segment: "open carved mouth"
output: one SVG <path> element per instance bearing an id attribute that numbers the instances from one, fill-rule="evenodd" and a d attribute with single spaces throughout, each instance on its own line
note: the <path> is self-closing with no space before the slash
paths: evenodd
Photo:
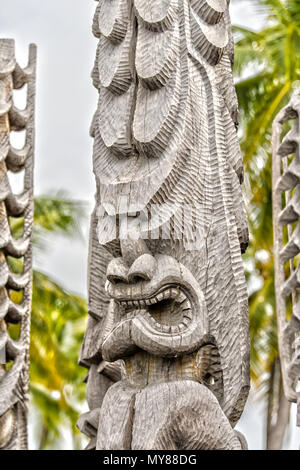
<path id="1" fill-rule="evenodd" d="M 117 301 L 121 308 L 121 314 L 123 318 L 130 318 L 134 317 L 136 311 L 143 311 L 143 313 L 151 324 L 164 333 L 177 333 L 185 330 L 190 324 L 192 320 L 192 305 L 187 295 L 178 285 L 176 286 L 169 285 L 162 288 L 150 297 L 142 299 L 123 299 Z"/>
<path id="2" fill-rule="evenodd" d="M 169 336 L 170 346 L 176 355 L 178 352 L 173 342 L 175 338 L 187 332 L 192 325 L 196 310 L 199 306 L 194 303 L 187 289 L 177 283 L 160 286 L 159 290 L 145 298 L 137 298 L 137 292 L 134 298 L 126 299 L 124 298 L 114 299 L 119 306 L 119 312 L 121 316 L 121 323 L 131 319 L 143 318 L 150 327 L 159 335 L 156 339 L 155 345 L 157 346 L 157 339 L 164 337 L 166 340 Z M 223 391 L 222 378 L 222 369 L 218 348 L 213 344 L 212 338 L 203 336 L 204 342 L 199 346 L 199 350 L 195 358 L 194 369 L 195 377 L 211 389 L 219 400 L 222 398 Z M 131 348 L 128 348 L 129 354 L 133 353 Z M 189 342 L 192 345 L 192 336 Z M 145 345 L 150 344 L 145 341 Z M 114 326 L 117 330 L 118 325 Z"/>
<path id="3" fill-rule="evenodd" d="M 175 357 L 194 352 L 210 340 L 208 319 L 204 295 L 191 272 L 174 258 L 166 255 L 155 255 L 155 270 L 149 274 L 150 279 L 144 279 L 141 275 L 143 266 L 135 266 L 136 261 L 131 267 L 132 272 L 128 273 L 128 269 L 119 261 L 110 267 L 109 276 L 106 286 L 107 295 L 114 301 L 110 305 L 110 314 L 107 319 L 102 350 L 103 357 L 110 362 L 131 355 L 138 348 L 152 354 L 164 357 Z M 121 274 L 113 276 L 117 269 Z M 133 270 L 134 265 L 135 278 L 133 276 Z M 122 280 L 116 283 L 116 278 Z"/>

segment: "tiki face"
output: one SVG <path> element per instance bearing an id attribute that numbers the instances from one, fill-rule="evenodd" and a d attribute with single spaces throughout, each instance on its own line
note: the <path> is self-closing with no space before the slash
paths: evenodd
<path id="1" fill-rule="evenodd" d="M 167 241 L 161 249 L 162 253 L 158 253 L 157 243 L 142 239 L 134 240 L 128 239 L 120 242 L 120 257 L 115 257 L 108 264 L 107 271 L 106 292 L 110 299 L 102 347 L 102 355 L 104 360 L 109 362 L 124 359 L 127 379 L 133 386 L 159 382 L 163 380 L 185 379 L 204 383 L 221 402 L 223 398 L 223 375 L 221 359 L 216 340 L 209 332 L 209 319 L 204 296 L 200 283 L 200 277 L 204 278 L 205 258 L 200 250 L 188 251 L 182 242 L 175 244 Z M 193 257 L 194 261 L 190 266 L 193 272 L 184 265 Z"/>
<path id="2" fill-rule="evenodd" d="M 114 259 L 109 263 L 107 271 L 107 293 L 113 301 L 114 327 L 104 340 L 102 351 L 104 359 L 111 361 L 125 357 L 138 349 L 154 354 L 166 357 L 175 357 L 193 352 L 208 341 L 208 320 L 204 297 L 198 282 L 189 270 L 172 256 L 157 254 L 153 256 L 147 249 L 146 245 L 142 240 L 123 244 L 124 257 Z M 136 245 L 144 245 L 144 254 L 139 250 L 135 250 Z M 133 252 L 138 252 L 138 257 L 130 264 Z"/>

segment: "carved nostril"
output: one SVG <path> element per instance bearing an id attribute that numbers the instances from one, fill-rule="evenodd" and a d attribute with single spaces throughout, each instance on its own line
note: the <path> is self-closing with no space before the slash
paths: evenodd
<path id="1" fill-rule="evenodd" d="M 107 275 L 106 273 L 107 278 L 112 284 L 123 283 L 128 283 L 128 276 L 127 278 L 128 271 L 128 267 L 124 261 L 123 258 L 115 258 L 108 264 L 107 271 Z"/>
<path id="2" fill-rule="evenodd" d="M 129 282 L 135 283 L 141 281 L 148 281 L 152 279 L 154 275 L 156 268 L 156 260 L 152 255 L 148 254 L 142 254 L 139 258 L 135 260 L 130 269 L 128 273 L 128 278 Z"/>
<path id="3" fill-rule="evenodd" d="M 115 285 L 121 283 L 126 283 L 128 282 L 126 278 L 119 278 L 121 277 L 111 275 L 111 276 L 108 277 L 108 279 L 111 283 Z"/>
<path id="4" fill-rule="evenodd" d="M 130 275 L 128 279 L 130 283 L 136 283 L 138 282 L 150 280 L 149 278 L 141 273 L 137 273 L 133 275 Z"/>

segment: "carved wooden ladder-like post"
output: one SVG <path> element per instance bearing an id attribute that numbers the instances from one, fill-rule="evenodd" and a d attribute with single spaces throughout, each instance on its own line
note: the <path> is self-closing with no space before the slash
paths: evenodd
<path id="1" fill-rule="evenodd" d="M 36 45 L 30 45 L 28 66 L 23 69 L 15 62 L 14 40 L 2 39 L 0 43 L 0 449 L 27 449 L 27 398 L 28 394 L 30 323 L 32 288 L 32 244 L 33 210 L 34 121 L 35 85 L 36 53 Z M 22 194 L 14 195 L 9 180 L 9 172 L 18 173 L 24 171 L 24 184 Z M 21 88 L 27 84 L 27 104 L 25 110 L 19 110 L 15 107 L 13 99 L 13 90 Z M 10 135 L 11 131 L 25 131 L 25 143 L 23 148 L 17 149 L 10 144 Z M 12 233 L 11 222 L 17 218 L 23 221 L 22 235 Z M 20 324 L 18 339 L 12 339 L 10 333 L 10 324 Z"/>
<path id="2" fill-rule="evenodd" d="M 300 214 L 300 96 L 294 96 L 289 103 L 278 115 L 274 121 L 273 126 L 273 214 L 274 248 L 275 286 L 276 299 L 279 349 L 284 389 L 286 397 L 289 401 L 298 403 L 297 425 L 300 426 L 300 392 L 296 390 L 300 377 L 300 302 L 299 298 L 300 278 L 300 266 L 299 262 L 300 244 L 300 226 L 299 222 Z M 290 121 L 292 125 L 291 130 L 282 138 L 283 129 Z"/>
<path id="3" fill-rule="evenodd" d="M 91 223 L 89 266 L 89 318 L 79 362 L 89 369 L 87 381 L 87 399 L 91 411 L 81 416 L 78 427 L 91 438 L 89 449 L 240 449 L 246 447 L 245 439 L 233 430 L 243 410 L 249 392 L 249 354 L 248 299 L 241 254 L 248 245 L 248 227 L 241 187 L 243 179 L 243 164 L 237 136 L 237 100 L 232 77 L 233 43 L 229 14 L 229 0 L 100 0 L 97 5 L 92 31 L 99 40 L 92 77 L 99 94 L 99 102 L 91 128 L 94 144 L 93 164 L 97 185 L 96 204 Z"/>

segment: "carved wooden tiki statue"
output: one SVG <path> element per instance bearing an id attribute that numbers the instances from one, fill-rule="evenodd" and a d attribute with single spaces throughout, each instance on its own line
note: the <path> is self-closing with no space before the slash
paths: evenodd
<path id="1" fill-rule="evenodd" d="M 31 244 L 33 223 L 33 175 L 34 153 L 34 120 L 36 49 L 35 45 L 30 45 L 28 66 L 23 69 L 16 63 L 14 41 L 10 39 L 0 39 L 0 46 L 0 449 L 27 449 L 27 408 L 30 323 L 32 284 L 32 248 Z M 27 102 L 25 110 L 20 110 L 14 105 L 13 90 L 21 88 L 27 84 Z M 23 173 L 24 175 L 24 185 L 20 194 L 15 194 L 9 180 L 12 173 Z M 23 148 L 17 149 L 12 146 L 10 140 L 11 131 L 25 131 L 25 143 Z M 10 334 L 11 324 L 19 324 L 19 337 L 13 339 Z M 17 234 L 12 231 L 12 224 L 18 219 L 19 229 Z"/>
<path id="2" fill-rule="evenodd" d="M 233 44 L 227 0 L 99 0 L 92 29 L 99 42 L 92 77 L 99 94 L 99 104 L 90 130 L 94 139 L 94 171 L 97 183 L 96 206 L 92 217 L 89 268 L 89 319 L 80 359 L 81 364 L 88 367 L 87 396 L 91 411 L 79 419 L 79 428 L 91 438 L 89 448 L 106 449 L 239 449 L 245 446 L 244 440 L 233 429 L 243 410 L 249 387 L 248 311 L 247 296 L 241 253 L 247 247 L 248 233 L 242 192 L 243 166 L 237 135 L 237 101 L 232 78 Z"/>
<path id="3" fill-rule="evenodd" d="M 276 117 L 273 124 L 273 215 L 275 286 L 279 349 L 284 391 L 287 399 L 298 404 L 297 423 L 300 427 L 300 392 L 298 386 L 300 378 L 300 301 L 299 297 L 300 279 L 300 266 L 299 262 L 300 244 L 300 226 L 299 222 L 300 214 L 300 105 L 300 95 L 295 95 Z M 287 133 L 286 128 L 291 128 Z"/>

